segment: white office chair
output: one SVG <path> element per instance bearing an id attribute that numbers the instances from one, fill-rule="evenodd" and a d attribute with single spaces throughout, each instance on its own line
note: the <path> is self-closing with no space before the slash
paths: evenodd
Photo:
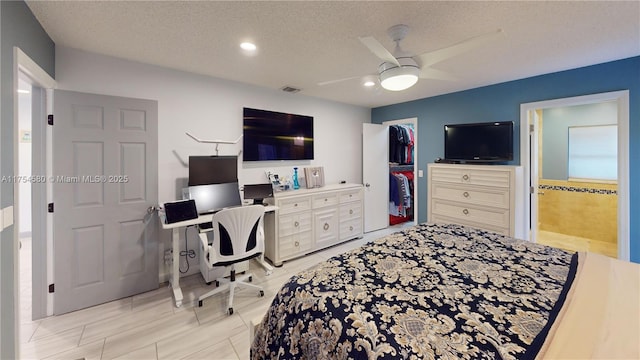
<path id="1" fill-rule="evenodd" d="M 253 205 L 249 206 L 242 206 L 224 209 L 214 214 L 212 218 L 213 243 L 209 245 L 206 233 L 200 233 L 201 251 L 205 251 L 203 258 L 210 270 L 212 267 L 231 266 L 229 279 L 221 278 L 216 279 L 217 288 L 202 295 L 198 299 L 198 306 L 202 307 L 203 299 L 222 292 L 229 291 L 228 310 L 229 315 L 233 314 L 233 301 L 235 288 L 239 287 L 257 290 L 260 297 L 265 295 L 262 287 L 250 284 L 244 280 L 252 281 L 252 273 L 246 273 L 240 277 L 236 277 L 234 264 L 259 256 L 264 252 L 264 230 L 263 226 L 264 206 L 260 205 Z"/>

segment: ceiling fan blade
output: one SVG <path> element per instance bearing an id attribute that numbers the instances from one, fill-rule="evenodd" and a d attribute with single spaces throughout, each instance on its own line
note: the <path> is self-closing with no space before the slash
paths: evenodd
<path id="1" fill-rule="evenodd" d="M 350 77 L 339 79 L 321 82 L 316 85 L 321 86 L 329 85 L 341 82 L 355 79 L 362 78 L 362 76 L 352 76 L 354 77 Z"/>
<path id="2" fill-rule="evenodd" d="M 366 37 L 359 37 L 359 40 L 375 55 L 379 58 L 386 62 L 387 62 L 401 66 L 397 59 L 379 42 L 373 37 L 368 36 Z"/>
<path id="3" fill-rule="evenodd" d="M 427 67 L 423 67 L 420 72 L 419 78 L 424 78 L 440 80 L 455 81 L 459 80 L 459 79 L 446 72 L 439 70 Z"/>
<path id="4" fill-rule="evenodd" d="M 497 31 L 482 35 L 470 38 L 454 45 L 441 49 L 425 53 L 418 56 L 422 68 L 425 68 L 442 61 L 486 44 L 493 40 L 497 39 L 498 35 L 502 35 L 503 33 L 502 29 L 498 29 Z"/>

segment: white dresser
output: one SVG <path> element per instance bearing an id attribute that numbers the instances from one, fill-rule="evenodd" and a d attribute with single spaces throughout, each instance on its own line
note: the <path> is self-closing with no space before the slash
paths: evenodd
<path id="1" fill-rule="evenodd" d="M 439 223 L 453 223 L 471 226 L 511 236 L 521 237 L 522 209 L 519 205 L 522 196 L 517 187 L 521 182 L 522 168 L 518 166 L 442 164 L 428 164 L 428 221 Z"/>
<path id="2" fill-rule="evenodd" d="M 274 193 L 274 204 L 277 208 L 275 222 L 265 222 L 265 231 L 276 235 L 266 238 L 265 255 L 276 266 L 281 266 L 283 261 L 304 255 L 350 239 L 361 237 L 363 233 L 363 187 L 359 184 L 337 184 L 311 189 L 303 189 L 278 192 Z"/>

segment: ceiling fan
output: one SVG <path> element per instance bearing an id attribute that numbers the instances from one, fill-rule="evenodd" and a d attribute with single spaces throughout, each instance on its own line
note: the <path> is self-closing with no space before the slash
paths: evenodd
<path id="1" fill-rule="evenodd" d="M 443 80 L 456 80 L 450 74 L 430 67 L 442 61 L 481 46 L 493 40 L 502 33 L 501 29 L 490 33 L 474 37 L 448 47 L 418 55 L 414 55 L 405 51 L 400 47 L 400 43 L 408 33 L 409 27 L 403 24 L 398 24 L 389 28 L 387 32 L 396 45 L 392 54 L 377 40 L 372 36 L 359 37 L 360 41 L 375 55 L 383 61 L 378 68 L 378 75 L 381 86 L 387 90 L 400 91 L 411 87 L 421 78 L 427 78 Z M 323 86 L 360 77 L 350 77 L 342 79 L 322 82 L 317 85 Z"/>

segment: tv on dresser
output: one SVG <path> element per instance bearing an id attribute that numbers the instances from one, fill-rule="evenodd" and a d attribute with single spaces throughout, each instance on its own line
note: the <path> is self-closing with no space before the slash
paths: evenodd
<path id="1" fill-rule="evenodd" d="M 493 122 L 452 124 L 444 126 L 444 132 L 445 162 L 459 162 L 470 163 L 477 162 L 486 163 L 511 161 L 514 157 L 513 150 L 513 129 L 514 125 L 512 121 L 504 121 L 500 122 Z"/>

